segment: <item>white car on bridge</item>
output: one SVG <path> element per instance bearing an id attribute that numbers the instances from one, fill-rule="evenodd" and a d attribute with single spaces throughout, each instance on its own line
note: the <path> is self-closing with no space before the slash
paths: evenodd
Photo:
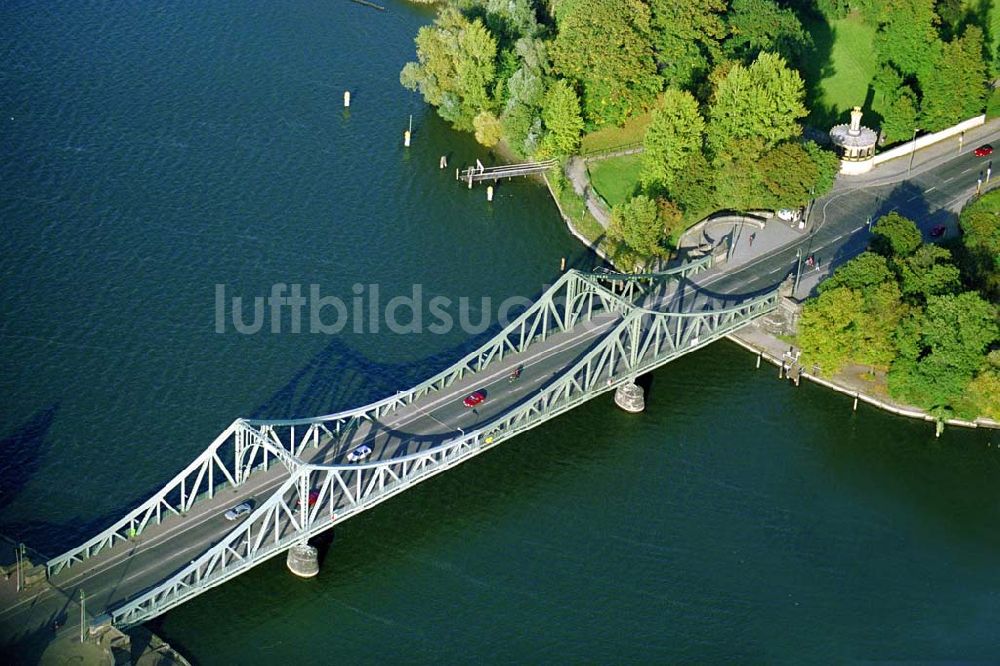
<path id="1" fill-rule="evenodd" d="M 347 456 L 347 462 L 358 462 L 363 460 L 372 454 L 372 447 L 368 445 L 361 445 L 350 452 Z"/>
<path id="2" fill-rule="evenodd" d="M 244 502 L 226 511 L 224 515 L 227 520 L 234 521 L 247 514 L 252 511 L 252 507 L 250 503 Z"/>

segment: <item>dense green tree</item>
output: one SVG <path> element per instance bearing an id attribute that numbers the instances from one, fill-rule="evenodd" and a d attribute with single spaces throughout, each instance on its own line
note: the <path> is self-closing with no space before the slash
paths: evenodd
<path id="1" fill-rule="evenodd" d="M 889 375 L 889 389 L 893 395 L 929 409 L 938 414 L 949 414 L 961 400 L 974 375 L 983 365 L 985 350 L 997 341 L 998 334 L 996 306 L 987 302 L 973 291 L 956 295 L 930 296 L 924 314 L 913 318 L 897 337 L 910 339 L 899 345 L 900 355 L 892 365 Z"/>
<path id="2" fill-rule="evenodd" d="M 629 254 L 640 261 L 662 255 L 664 251 L 662 244 L 664 237 L 664 230 L 656 202 L 645 195 L 639 195 L 614 207 L 612 211 L 612 219 L 608 231 L 609 238 L 625 245 Z"/>
<path id="3" fill-rule="evenodd" d="M 687 89 L 709 73 L 712 65 L 719 57 L 722 42 L 728 31 L 723 16 L 727 10 L 726 0 L 650 0 L 652 19 L 653 44 L 661 74 L 669 86 Z"/>
<path id="4" fill-rule="evenodd" d="M 881 254 L 890 258 L 907 256 L 913 253 L 922 243 L 922 237 L 914 222 L 893 211 L 878 219 L 873 228 L 874 235 L 871 245 L 872 249 Z"/>
<path id="5" fill-rule="evenodd" d="M 724 47 L 730 57 L 749 61 L 766 51 L 780 54 L 787 59 L 797 59 L 809 42 L 809 37 L 795 13 L 790 9 L 780 7 L 772 0 L 732 0 L 731 9 L 726 18 L 731 35 L 726 41 Z"/>
<path id="6" fill-rule="evenodd" d="M 967 397 L 975 408 L 971 411 L 977 415 L 981 414 L 1000 422 L 1000 350 L 994 350 L 988 354 L 986 365 L 967 387 Z"/>
<path id="7" fill-rule="evenodd" d="M 878 31 L 875 42 L 880 61 L 893 63 L 903 75 L 918 75 L 936 62 L 941 45 L 936 28 L 939 20 L 934 10 L 934 0 L 883 0 L 877 16 Z"/>
<path id="8" fill-rule="evenodd" d="M 700 113 L 697 102 L 689 92 L 669 88 L 662 96 L 658 106 L 653 110 L 650 123 L 645 132 L 640 179 L 645 186 L 668 189 L 674 184 L 677 174 L 689 163 L 692 153 L 701 152 L 705 127 L 705 123 Z"/>
<path id="9" fill-rule="evenodd" d="M 539 151 L 544 155 L 569 155 L 574 153 L 578 147 L 583 126 L 583 121 L 580 114 L 580 105 L 576 93 L 566 80 L 557 80 L 546 93 L 542 105 L 542 118 L 545 129 L 545 134 Z"/>
<path id="10" fill-rule="evenodd" d="M 899 262 L 898 267 L 902 292 L 909 297 L 923 301 L 930 296 L 957 292 L 960 287 L 960 271 L 952 262 L 952 254 L 940 245 L 920 245 L 914 253 Z"/>
<path id="11" fill-rule="evenodd" d="M 500 141 L 502 134 L 501 120 L 488 111 L 481 111 L 473 120 L 474 135 L 477 141 L 482 145 L 488 147 L 494 146 Z"/>
<path id="12" fill-rule="evenodd" d="M 893 93 L 883 110 L 883 121 L 881 129 L 885 141 L 891 144 L 914 138 L 918 120 L 918 106 L 915 94 L 909 86 L 904 85 Z"/>
<path id="13" fill-rule="evenodd" d="M 679 173 L 673 186 L 669 191 L 671 197 L 680 207 L 683 211 L 686 222 L 691 223 L 698 221 L 716 209 L 717 195 L 715 189 L 716 174 L 702 153 L 693 153 Z"/>
<path id="14" fill-rule="evenodd" d="M 874 367 L 888 367 L 897 355 L 897 351 L 894 333 L 901 320 L 908 310 L 902 301 L 900 290 L 895 281 L 885 281 L 862 291 L 863 306 L 861 315 L 858 319 L 858 329 L 857 349 L 853 358 L 857 362 Z"/>
<path id="15" fill-rule="evenodd" d="M 544 97 L 547 75 L 551 67 L 548 59 L 546 43 L 539 38 L 525 37 L 518 40 L 515 45 L 515 51 L 521 64 L 506 82 L 507 93 L 505 106 L 501 116 L 504 141 L 521 157 L 533 155 L 537 150 L 542 134 L 541 105 Z"/>
<path id="16" fill-rule="evenodd" d="M 400 82 L 407 88 L 420 91 L 427 102 L 438 108 L 438 113 L 458 129 L 469 131 L 473 129 L 473 120 L 481 111 L 491 110 L 492 102 L 490 92 L 496 73 L 497 43 L 479 20 L 470 21 L 453 8 L 446 8 L 440 12 L 433 25 L 421 27 L 416 38 L 418 62 L 406 63 L 400 75 Z"/>
<path id="17" fill-rule="evenodd" d="M 864 303 L 860 292 L 852 289 L 840 288 L 825 291 L 803 307 L 798 328 L 798 340 L 802 353 L 803 363 L 819 365 L 821 374 L 828 376 L 838 373 L 853 357 L 859 344 L 858 325 Z"/>
<path id="18" fill-rule="evenodd" d="M 894 279 L 894 275 L 890 269 L 887 260 L 881 255 L 866 251 L 836 269 L 832 275 L 818 285 L 818 291 L 822 292 L 831 289 L 843 287 L 860 290 L 875 286 Z"/>
<path id="19" fill-rule="evenodd" d="M 804 104 L 804 85 L 799 73 L 788 67 L 784 59 L 777 55 L 763 53 L 748 67 L 739 64 L 733 65 L 719 83 L 710 106 L 707 136 L 709 146 L 716 157 L 733 156 L 736 152 L 749 153 L 752 158 L 780 143 L 798 136 L 802 130 L 797 121 L 807 114 Z"/>
<path id="20" fill-rule="evenodd" d="M 650 11 L 644 0 L 561 0 L 556 12 L 558 33 L 551 45 L 550 52 L 556 70 L 579 85 L 582 90 L 583 109 L 586 120 L 596 126 L 621 123 L 628 117 L 649 107 L 662 87 L 662 80 L 658 75 L 651 44 Z"/>
<path id="21" fill-rule="evenodd" d="M 676 247 L 681 236 L 687 227 L 684 221 L 683 212 L 678 205 L 671 201 L 663 198 L 656 200 L 660 224 L 669 245 Z"/>
<path id="22" fill-rule="evenodd" d="M 821 150 L 813 141 L 802 144 L 796 142 L 787 142 L 777 146 L 765 154 L 758 163 L 763 184 L 771 196 L 760 202 L 761 206 L 773 208 L 792 208 L 803 206 L 811 199 L 824 194 L 831 189 L 836 175 L 839 169 L 839 160 L 833 152 Z"/>
<path id="23" fill-rule="evenodd" d="M 969 283 L 977 286 L 987 298 L 1000 302 L 1000 192 L 991 192 L 962 212 L 960 222 Z"/>
<path id="24" fill-rule="evenodd" d="M 730 160 L 724 161 L 717 161 L 715 165 L 715 193 L 718 206 L 723 209 L 742 211 L 767 207 L 772 198 L 764 182 L 760 161 L 756 156 L 756 148 L 741 149 L 737 148 Z"/>
<path id="25" fill-rule="evenodd" d="M 963 120 L 981 113 L 985 102 L 987 65 L 983 57 L 983 36 L 980 27 L 969 25 L 961 37 L 944 45 L 933 67 L 927 68 L 920 77 L 922 96 L 920 119 L 921 127 L 931 131 L 937 131 Z"/>

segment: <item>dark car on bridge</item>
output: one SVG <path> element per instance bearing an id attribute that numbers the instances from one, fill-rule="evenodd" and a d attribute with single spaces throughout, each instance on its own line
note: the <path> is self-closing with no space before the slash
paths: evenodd
<path id="1" fill-rule="evenodd" d="M 477 390 L 467 396 L 463 401 L 464 406 L 469 408 L 474 407 L 482 403 L 486 398 L 486 393 L 482 390 Z"/>
<path id="2" fill-rule="evenodd" d="M 978 157 L 985 157 L 991 155 L 993 151 L 993 147 L 989 144 L 985 144 L 978 147 L 974 151 L 974 155 Z"/>

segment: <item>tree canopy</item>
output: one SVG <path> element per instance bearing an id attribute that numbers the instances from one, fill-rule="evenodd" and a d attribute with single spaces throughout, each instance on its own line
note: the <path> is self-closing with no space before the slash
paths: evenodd
<path id="1" fill-rule="evenodd" d="M 495 62 L 497 54 L 497 42 L 479 19 L 472 22 L 454 8 L 445 8 L 438 16 L 433 25 L 420 28 L 416 38 L 418 62 L 406 63 L 400 75 L 400 82 L 407 88 L 420 91 L 428 103 L 438 107 L 439 114 L 460 130 L 473 131 L 473 120 L 482 110 L 489 110 L 492 102 L 489 91 L 496 75 Z"/>
<path id="2" fill-rule="evenodd" d="M 662 96 L 660 102 L 653 111 L 650 123 L 645 132 L 640 179 L 644 185 L 668 189 L 675 183 L 677 174 L 689 163 L 692 155 L 701 151 L 705 126 L 695 98 L 687 91 L 668 89 Z"/>
<path id="3" fill-rule="evenodd" d="M 651 42 L 650 9 L 643 0 L 562 0 L 556 14 L 558 33 L 551 45 L 550 53 L 556 70 L 582 89 L 584 119 L 596 126 L 621 123 L 630 115 L 648 108 L 662 87 L 662 80 L 658 75 Z"/>
<path id="4" fill-rule="evenodd" d="M 707 137 L 709 146 L 715 156 L 732 156 L 734 152 L 760 153 L 782 142 L 798 136 L 801 131 L 798 120 L 807 114 L 804 104 L 804 84 L 798 72 L 789 68 L 782 56 L 763 52 L 749 67 L 736 63 L 731 67 L 716 88 L 709 110 Z"/>

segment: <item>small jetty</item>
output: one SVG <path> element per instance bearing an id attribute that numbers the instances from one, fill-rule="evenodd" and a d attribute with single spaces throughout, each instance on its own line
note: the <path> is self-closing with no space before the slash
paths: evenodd
<path id="1" fill-rule="evenodd" d="M 545 160 L 545 161 L 487 167 L 477 161 L 477 165 L 460 171 L 456 169 L 456 179 L 467 183 L 471 189 L 473 183 L 489 180 L 495 181 L 505 178 L 533 175 L 547 171 L 558 163 L 556 159 Z"/>

